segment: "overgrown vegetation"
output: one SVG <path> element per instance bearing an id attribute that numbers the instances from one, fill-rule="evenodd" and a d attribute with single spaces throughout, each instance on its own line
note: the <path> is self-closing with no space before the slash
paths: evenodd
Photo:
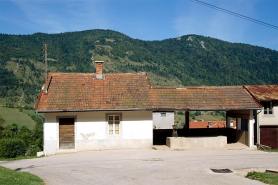
<path id="1" fill-rule="evenodd" d="M 267 172 L 256 172 L 252 171 L 254 172 L 249 172 L 246 177 L 253 180 L 257 180 L 267 184 L 276 185 L 278 185 L 278 175 L 276 174 L 271 173 Z"/>
<path id="2" fill-rule="evenodd" d="M 41 185 L 45 184 L 42 179 L 41 179 L 35 175 L 31 174 L 27 172 L 23 172 L 11 170 L 4 167 L 0 166 L 0 184 L 7 185 L 14 185 L 18 184 L 23 185 Z"/>
<path id="3" fill-rule="evenodd" d="M 0 114 L 0 149 L 1 147 L 0 154 L 0 158 L 14 158 L 20 156 L 36 156 L 37 151 L 42 151 L 43 147 L 43 129 L 42 122 L 41 118 L 33 116 L 33 118 L 31 118 L 37 122 L 32 130 L 25 126 L 22 126 L 20 129 L 17 124 L 13 123 L 14 124 L 7 124 L 5 127 L 4 125 L 6 121 Z"/>
<path id="4" fill-rule="evenodd" d="M 0 34 L 0 48 L 5 48 L 0 51 L 0 105 L 9 107 L 27 105 L 35 106 L 41 87 L 44 81 L 44 66 L 41 48 L 41 44 L 47 41 L 48 45 L 48 72 L 96 72 L 91 58 L 105 61 L 104 68 L 104 73 L 125 72 L 141 72 L 143 63 L 143 69 L 148 73 L 152 86 L 163 86 L 167 85 L 174 86 L 182 85 L 187 86 L 212 85 L 231 85 L 254 84 L 278 84 L 278 51 L 260 47 L 243 44 L 231 43 L 208 37 L 193 35 L 185 35 L 179 38 L 168 39 L 160 41 L 144 41 L 131 38 L 121 33 L 109 30 L 88 30 L 87 31 L 60 33 L 62 34 L 48 34 L 38 33 L 30 35 L 16 35 Z"/>

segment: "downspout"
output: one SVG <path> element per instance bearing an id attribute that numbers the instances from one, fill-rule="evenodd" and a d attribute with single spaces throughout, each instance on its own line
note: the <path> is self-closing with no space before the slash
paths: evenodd
<path id="1" fill-rule="evenodd" d="M 44 117 L 43 117 L 40 115 L 39 115 L 38 111 L 35 111 L 35 112 L 43 121 L 44 124 Z"/>
<path id="2" fill-rule="evenodd" d="M 260 144 L 260 131 L 259 128 L 260 130 L 259 118 L 258 113 L 259 115 L 262 111 L 262 109 L 253 116 L 255 117 L 256 115 L 257 125 L 257 144 Z"/>

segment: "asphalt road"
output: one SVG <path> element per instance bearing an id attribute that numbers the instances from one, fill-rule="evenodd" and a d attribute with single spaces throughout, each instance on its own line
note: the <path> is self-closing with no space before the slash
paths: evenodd
<path id="1" fill-rule="evenodd" d="M 96 151 L 80 152 L 68 154 L 63 154 L 40 158 L 11 161 L 1 161 L 0 165 L 14 170 L 30 172 L 39 176 L 48 184 L 122 184 L 150 184 L 154 185 L 183 184 L 237 184 L 264 184 L 259 182 L 243 178 L 247 171 L 255 170 L 278 169 L 278 153 L 270 153 L 252 150 L 169 150 L 165 151 L 161 150 L 145 149 L 140 150 L 116 150 Z M 230 169 L 234 173 L 214 173 L 209 169 Z"/>

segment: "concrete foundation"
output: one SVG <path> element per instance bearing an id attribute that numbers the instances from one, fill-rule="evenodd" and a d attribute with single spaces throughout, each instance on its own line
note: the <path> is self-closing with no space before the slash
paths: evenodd
<path id="1" fill-rule="evenodd" d="M 166 142 L 166 144 L 169 148 L 174 149 L 194 149 L 213 148 L 226 148 L 227 146 L 227 137 L 225 136 L 218 136 L 214 137 L 167 137 Z"/>

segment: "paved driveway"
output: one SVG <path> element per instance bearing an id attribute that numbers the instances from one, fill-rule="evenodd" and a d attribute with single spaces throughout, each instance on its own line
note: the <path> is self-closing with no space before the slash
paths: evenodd
<path id="1" fill-rule="evenodd" d="M 278 168 L 278 153 L 269 153 L 251 150 L 187 150 L 183 151 L 171 150 L 166 151 L 149 149 L 143 149 L 141 150 L 121 150 L 93 151 L 56 155 L 48 157 L 39 158 L 14 161 L 1 161 L 0 165 L 13 169 L 30 172 L 39 176 L 48 184 L 141 184 L 157 184 L 161 185 L 166 184 L 243 184 L 262 184 L 262 183 L 250 180 L 243 177 L 243 172 L 251 168 L 258 170 L 262 170 L 268 168 Z M 218 169 L 228 168 L 235 173 L 223 174 L 213 173 L 210 169 Z"/>

